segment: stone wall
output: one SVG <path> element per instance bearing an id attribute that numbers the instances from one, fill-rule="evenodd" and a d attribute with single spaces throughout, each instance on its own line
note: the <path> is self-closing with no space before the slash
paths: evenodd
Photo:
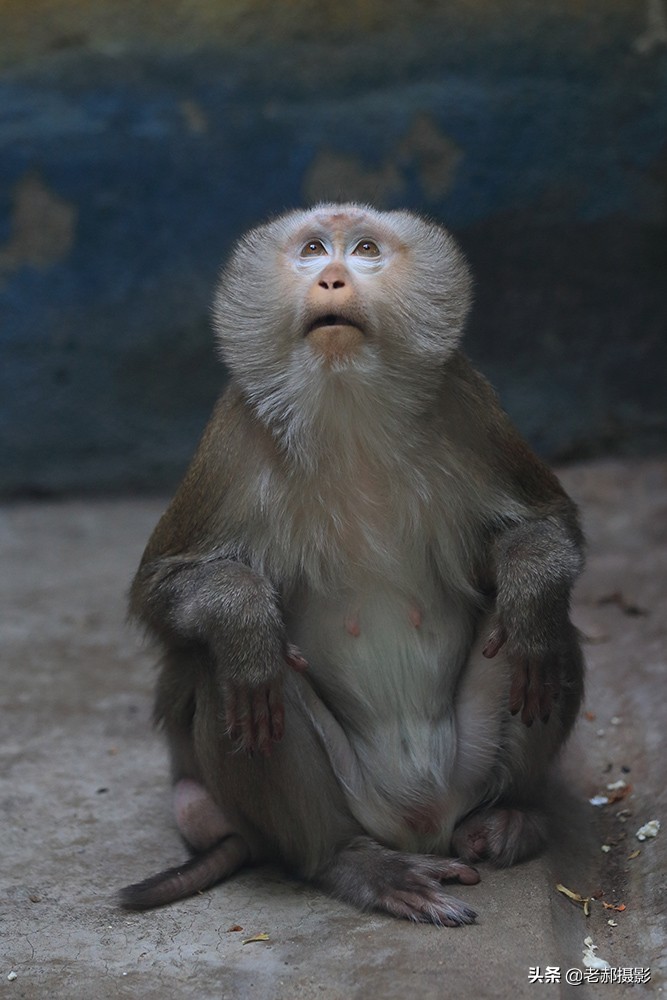
<path id="1" fill-rule="evenodd" d="M 358 0 L 347 4 L 310 0 L 145 0 L 5 0 L 0 12 L 0 490 L 9 494 L 164 488 L 179 478 L 225 375 L 213 356 L 208 307 L 217 272 L 235 236 L 270 213 L 322 198 L 357 198 L 384 207 L 408 206 L 445 221 L 463 244 L 476 274 L 476 303 L 468 329 L 467 350 L 497 386 L 510 413 L 542 455 L 560 460 L 607 452 L 645 452 L 665 447 L 667 434 L 667 0 L 451 0 Z"/>

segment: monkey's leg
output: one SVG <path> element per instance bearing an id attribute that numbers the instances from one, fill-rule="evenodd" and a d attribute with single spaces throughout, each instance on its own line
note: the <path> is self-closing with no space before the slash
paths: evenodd
<path id="1" fill-rule="evenodd" d="M 240 835 L 238 818 L 229 810 L 223 810 L 204 786 L 193 743 L 192 726 L 199 677 L 209 667 L 206 658 L 196 648 L 166 651 L 158 683 L 155 716 L 156 722 L 164 728 L 170 752 L 173 787 L 173 808 L 178 829 L 194 855 L 182 864 L 161 872 L 143 881 L 123 888 L 119 895 L 119 902 L 125 909 L 142 910 L 167 904 L 205 890 L 238 870 L 249 858 L 251 849 L 247 839 Z"/>
<path id="2" fill-rule="evenodd" d="M 458 779 L 475 790 L 478 806 L 470 800 L 471 810 L 456 827 L 452 839 L 452 851 L 465 861 L 473 863 L 485 858 L 500 866 L 507 866 L 535 855 L 544 847 L 547 837 L 547 819 L 540 807 L 540 796 L 549 767 L 571 726 L 580 702 L 582 687 L 581 653 L 574 632 L 570 645 L 562 648 L 563 661 L 556 666 L 562 680 L 559 694 L 546 721 L 537 720 L 529 726 L 515 713 L 511 695 L 516 685 L 516 666 L 500 647 L 492 660 L 488 659 L 488 623 L 483 623 L 479 638 L 472 651 L 457 702 L 457 720 L 459 729 L 461 772 Z"/>
<path id="3" fill-rule="evenodd" d="M 321 718 L 328 710 L 320 701 L 317 728 L 309 709 L 317 697 L 309 686 L 305 697 L 296 691 L 308 683 L 294 673 L 285 679 L 285 735 L 269 757 L 236 753 L 220 722 L 221 713 L 213 705 L 215 688 L 212 684 L 195 711 L 195 746 L 205 784 L 212 789 L 216 802 L 242 816 L 239 831 L 251 846 L 250 857 L 254 862 L 276 854 L 297 875 L 315 882 L 336 897 L 364 909 L 378 909 L 400 917 L 450 926 L 469 923 L 476 917 L 470 907 L 445 893 L 441 884 L 444 879 L 473 884 L 480 880 L 477 871 L 458 861 L 430 856 L 411 855 L 388 849 L 367 836 L 352 815 L 335 768 L 345 768 L 347 752 L 341 743 L 347 740 L 340 726 L 336 739 L 340 742 L 332 751 L 330 727 L 324 747 Z"/>
<path id="4" fill-rule="evenodd" d="M 368 836 L 350 812 L 341 781 L 363 791 L 354 772 L 354 755 L 344 733 L 306 681 L 292 674 L 285 679 L 285 736 L 270 756 L 241 753 L 228 734 L 223 691 L 205 661 L 182 651 L 166 657 L 159 685 L 157 714 L 166 729 L 171 751 L 176 819 L 182 835 L 198 853 L 184 864 L 122 891 L 121 903 L 128 908 L 142 909 L 173 901 L 202 890 L 223 879 L 247 862 L 256 863 L 273 857 L 283 861 L 296 874 L 317 883 L 337 897 L 359 907 L 379 909 L 396 916 L 450 926 L 473 921 L 475 914 L 466 904 L 444 893 L 440 880 L 453 878 L 470 885 L 480 880 L 476 871 L 460 862 L 434 857 L 404 854 L 382 847 Z"/>

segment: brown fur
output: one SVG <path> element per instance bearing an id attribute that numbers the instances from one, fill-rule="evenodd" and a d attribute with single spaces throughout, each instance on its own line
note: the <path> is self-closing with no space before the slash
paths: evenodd
<path id="1" fill-rule="evenodd" d="M 356 205 L 326 205 L 304 213 L 291 213 L 255 230 L 238 245 L 222 279 L 214 307 L 219 344 L 232 374 L 181 486 L 150 540 L 131 590 L 131 609 L 164 648 L 156 711 L 171 747 L 177 822 L 193 848 L 221 835 L 178 879 L 172 873 L 125 891 L 124 905 L 146 907 L 195 891 L 243 863 L 272 857 L 354 904 L 444 925 L 471 922 L 470 907 L 443 893 L 442 878 L 472 883 L 479 877 L 467 864 L 446 859 L 453 846 L 467 862 L 485 855 L 501 865 L 538 851 L 546 834 L 537 799 L 546 769 L 573 724 L 581 697 L 583 668 L 577 637 L 568 617 L 569 593 L 583 558 L 576 510 L 551 471 L 533 455 L 511 424 L 486 380 L 473 369 L 458 347 L 470 297 L 469 270 L 449 233 L 406 212 L 379 213 Z"/>

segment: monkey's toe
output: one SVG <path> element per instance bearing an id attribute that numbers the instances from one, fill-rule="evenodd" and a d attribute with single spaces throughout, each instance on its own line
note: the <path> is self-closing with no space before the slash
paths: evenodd
<path id="1" fill-rule="evenodd" d="M 381 898 L 378 906 L 394 916 L 418 922 L 428 922 L 441 926 L 454 927 L 474 923 L 477 913 L 461 901 L 444 893 L 434 882 L 431 887 L 425 887 L 420 891 L 395 889 Z"/>
<path id="2" fill-rule="evenodd" d="M 466 861 L 478 861 L 485 857 L 498 867 L 506 867 L 533 856 L 541 850 L 546 840 L 546 819 L 538 811 L 507 807 L 485 810 L 469 817 L 455 829 L 451 847 Z"/>
<path id="3" fill-rule="evenodd" d="M 430 922 L 440 926 L 459 926 L 473 922 L 476 917 L 475 911 L 461 901 L 444 893 L 441 882 L 445 880 L 456 880 L 463 884 L 475 884 L 481 879 L 476 870 L 458 860 L 428 856 L 397 854 L 387 871 L 387 883 L 379 898 L 379 907 L 396 916 L 420 922 Z"/>

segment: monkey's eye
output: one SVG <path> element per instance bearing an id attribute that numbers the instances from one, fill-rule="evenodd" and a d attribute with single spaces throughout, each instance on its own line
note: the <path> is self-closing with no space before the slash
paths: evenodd
<path id="1" fill-rule="evenodd" d="M 300 252 L 300 257 L 304 258 L 317 256 L 326 255 L 326 250 L 323 244 L 320 240 L 315 239 L 307 242 L 302 248 Z"/>
<path id="2" fill-rule="evenodd" d="M 353 254 L 358 256 L 374 258 L 380 256 L 380 251 L 376 243 L 370 240 L 363 240 L 358 243 L 353 251 Z"/>

